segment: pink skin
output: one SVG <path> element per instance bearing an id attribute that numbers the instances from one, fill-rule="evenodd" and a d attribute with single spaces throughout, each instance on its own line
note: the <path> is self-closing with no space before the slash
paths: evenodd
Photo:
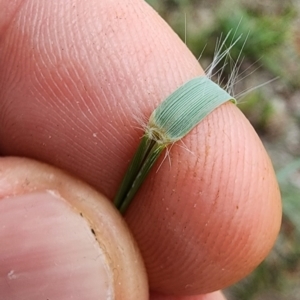
<path id="1" fill-rule="evenodd" d="M 184 82 L 196 76 L 202 75 L 203 71 L 196 60 L 179 39 L 157 14 L 141 0 L 78 1 L 0 1 L 0 144 L 0 150 L 3 155 L 15 155 L 32 157 L 67 170 L 101 191 L 107 198 L 112 199 L 138 143 L 142 132 L 136 128 L 140 126 L 136 120 L 147 118 L 158 103 Z M 182 141 L 188 150 L 175 145 L 170 152 L 171 165 L 164 161 L 157 173 L 153 170 L 130 207 L 125 218 L 140 248 L 148 272 L 150 288 L 163 294 L 187 295 L 208 293 L 230 285 L 248 274 L 265 258 L 274 243 L 280 226 L 281 216 L 280 194 L 271 163 L 256 133 L 241 112 L 230 102 L 215 110 Z M 189 299 L 222 299 L 219 293 L 208 296 L 199 296 Z"/>
<path id="2" fill-rule="evenodd" d="M 1 294 L 4 299 L 20 299 L 24 298 L 33 299 L 36 295 L 57 299 L 59 293 L 59 299 L 67 299 L 70 294 L 82 299 L 87 296 L 91 299 L 103 299 L 107 296 L 109 284 L 108 276 L 103 263 L 104 256 L 99 247 L 90 247 L 95 241 L 88 223 L 78 214 L 72 214 L 67 210 L 73 210 L 71 206 L 64 203 L 59 198 L 55 199 L 51 194 L 39 193 L 33 193 L 22 198 L 18 197 L 7 198 L 0 201 L 0 210 L 3 224 L 5 224 L 5 230 L 0 230 L 2 245 L 7 251 L 1 250 L 1 278 L 0 282 Z M 76 251 L 65 250 L 61 249 L 76 249 Z M 6 285 L 12 286 L 9 290 Z M 99 285 L 99 289 L 94 288 Z"/>
<path id="3" fill-rule="evenodd" d="M 61 300 L 69 299 L 76 300 L 101 300 L 116 299 L 129 300 L 134 299 L 147 300 L 149 295 L 146 273 L 140 253 L 123 218 L 107 199 L 83 182 L 58 169 L 42 163 L 24 158 L 8 157 L 1 158 L 0 179 L 0 238 L 1 242 L 0 253 L 1 262 L 0 271 L 0 287 L 2 299 L 17 300 L 21 298 L 36 300 L 43 298 Z"/>

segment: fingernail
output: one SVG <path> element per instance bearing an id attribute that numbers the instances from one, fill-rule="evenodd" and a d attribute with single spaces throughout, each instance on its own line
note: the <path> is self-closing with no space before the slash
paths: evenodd
<path id="1" fill-rule="evenodd" d="M 74 300 L 113 299 L 113 285 L 112 272 L 109 267 L 105 252 L 101 249 L 90 225 L 87 220 L 66 201 L 53 193 L 47 192 L 37 192 L 29 194 L 0 199 L 0 283 L 1 299 L 29 299 L 33 300 L 48 299 L 62 300 L 70 299 Z"/>

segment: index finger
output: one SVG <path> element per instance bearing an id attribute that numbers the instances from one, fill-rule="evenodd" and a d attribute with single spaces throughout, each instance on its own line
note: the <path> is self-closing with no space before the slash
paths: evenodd
<path id="1" fill-rule="evenodd" d="M 186 81 L 203 73 L 197 61 L 161 18 L 142 1 L 96 1 L 92 0 L 82 2 L 62 1 L 42 2 L 28 0 L 22 2 L 8 23 L 2 27 L 0 74 L 1 107 L 0 114 L 0 147 L 3 154 L 29 156 L 55 165 L 72 172 L 97 188 L 109 198 L 113 197 L 138 144 L 141 133 L 137 119 L 147 118 L 160 101 Z M 138 243 L 145 261 L 152 289 L 168 294 L 193 294 L 209 292 L 229 285 L 246 275 L 266 256 L 273 244 L 279 229 L 281 216 L 280 195 L 271 163 L 259 139 L 250 124 L 233 104 L 227 103 L 217 109 L 183 139 L 186 149 L 175 145 L 170 152 L 170 165 L 165 163 L 153 170 L 126 214 L 126 219 Z M 8 2 L 1 0 L 0 7 L 9 7 Z"/>

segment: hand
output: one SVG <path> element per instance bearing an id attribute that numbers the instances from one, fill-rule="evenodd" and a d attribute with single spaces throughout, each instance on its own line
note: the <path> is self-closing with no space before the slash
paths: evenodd
<path id="1" fill-rule="evenodd" d="M 140 120 L 147 119 L 157 104 L 187 80 L 203 74 L 201 67 L 186 47 L 165 23 L 147 4 L 140 0 L 74 1 L 67 0 L 43 1 L 0 1 L 0 150 L 2 154 L 30 157 L 66 170 L 96 188 L 109 199 L 113 198 L 142 134 Z M 170 164 L 166 160 L 157 171 L 155 167 L 124 216 L 140 250 L 147 270 L 151 290 L 167 295 L 204 294 L 232 284 L 253 270 L 269 252 L 278 233 L 281 217 L 280 195 L 271 163 L 259 139 L 247 120 L 233 104 L 228 103 L 217 109 L 184 138 L 184 148 L 179 143 L 170 150 Z M 99 299 L 99 289 L 107 293 L 111 265 L 118 266 L 113 272 L 114 283 L 121 281 L 122 287 L 114 286 L 115 294 L 122 294 L 123 299 L 142 299 L 145 295 L 146 286 L 143 267 L 127 229 L 120 217 L 104 197 L 97 194 L 86 185 L 48 166 L 34 162 L 15 158 L 1 158 L 0 169 L 1 196 L 0 209 L 0 236 L 1 240 L 0 257 L 6 257 L 1 264 L 0 290 L 4 299 L 40 299 L 41 295 L 50 299 L 67 299 L 68 292 L 76 299 Z M 190 298 L 161 296 L 153 293 L 150 299 L 201 299 L 212 300 L 223 299 L 220 292 Z M 95 243 L 88 227 L 92 228 L 99 243 Z M 25 267 L 22 274 L 15 269 L 20 266 Z M 45 190 L 57 191 L 59 195 L 46 193 Z M 39 252 L 28 251 L 28 244 Z"/>

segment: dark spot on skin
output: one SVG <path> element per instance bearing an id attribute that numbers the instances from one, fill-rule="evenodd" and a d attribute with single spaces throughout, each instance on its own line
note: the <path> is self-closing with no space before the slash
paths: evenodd
<path id="1" fill-rule="evenodd" d="M 83 217 L 83 215 L 84 214 L 80 213 L 80 216 Z"/>
<path id="2" fill-rule="evenodd" d="M 95 234 L 95 232 L 93 228 L 91 228 L 91 231 L 94 236 Z"/>

